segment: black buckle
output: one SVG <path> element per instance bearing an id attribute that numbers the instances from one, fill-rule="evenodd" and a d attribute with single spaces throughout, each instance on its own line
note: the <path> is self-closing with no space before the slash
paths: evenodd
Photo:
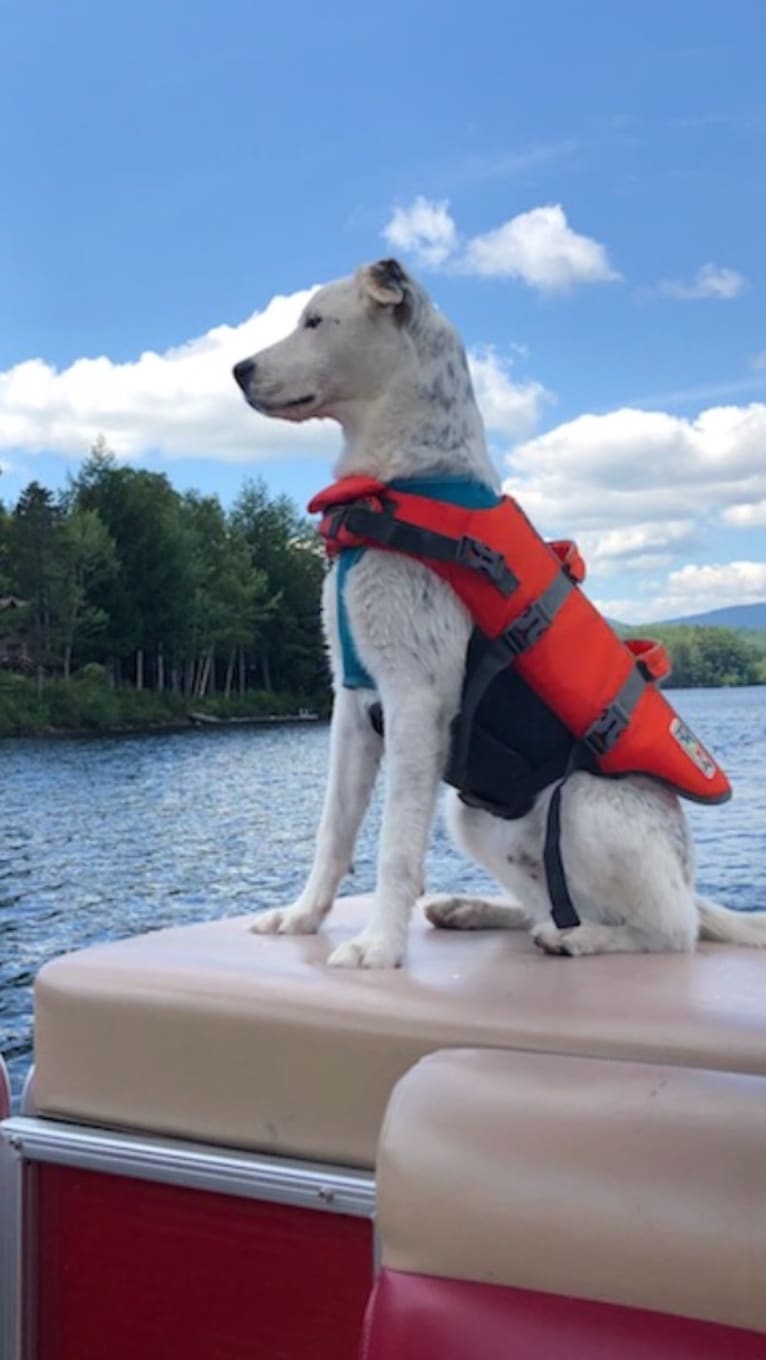
<path id="1" fill-rule="evenodd" d="M 323 535 L 331 541 L 337 539 L 340 531 L 343 528 L 348 515 L 349 505 L 343 505 L 339 507 L 335 507 L 328 511 L 326 520 L 327 532 Z"/>
<path id="2" fill-rule="evenodd" d="M 583 737 L 584 744 L 597 756 L 604 756 L 610 751 L 630 723 L 630 714 L 618 701 L 614 701 L 604 709 L 599 718 L 594 721 Z"/>
<path id="3" fill-rule="evenodd" d="M 507 565 L 502 553 L 493 549 L 479 539 L 463 536 L 456 545 L 455 561 L 460 565 L 483 574 L 507 597 L 517 588 L 518 580 Z"/>
<path id="4" fill-rule="evenodd" d="M 540 598 L 532 602 L 502 633 L 499 640 L 505 645 L 512 656 L 516 657 L 534 645 L 550 626 L 554 616 L 553 612 L 547 609 Z"/>

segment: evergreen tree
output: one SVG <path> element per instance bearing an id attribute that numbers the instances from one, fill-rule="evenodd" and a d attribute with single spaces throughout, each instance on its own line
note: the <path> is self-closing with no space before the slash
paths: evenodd
<path id="1" fill-rule="evenodd" d="M 319 602 L 325 569 L 324 558 L 314 528 L 298 514 L 293 504 L 285 496 L 270 501 L 264 482 L 247 482 L 236 502 L 232 514 L 233 523 L 248 544 L 253 565 L 266 573 L 270 589 L 279 604 L 271 619 L 264 624 L 258 661 L 263 688 L 311 693 L 326 686 L 328 678 L 321 633 Z"/>
<path id="2" fill-rule="evenodd" d="M 52 651 L 56 598 L 60 577 L 57 561 L 62 515 L 51 492 L 33 480 L 22 492 L 11 518 L 8 552 L 12 590 L 29 604 L 28 634 L 34 663 L 41 669 L 50 665 L 54 659 Z"/>

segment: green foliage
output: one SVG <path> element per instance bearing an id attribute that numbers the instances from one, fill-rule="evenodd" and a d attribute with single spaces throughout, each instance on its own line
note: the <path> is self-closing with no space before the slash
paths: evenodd
<path id="1" fill-rule="evenodd" d="M 0 731 L 122 726 L 173 720 L 194 708 L 223 714 L 282 713 L 302 707 L 327 711 L 328 677 L 320 630 L 319 597 L 325 567 L 313 529 L 284 497 L 272 501 L 261 483 L 246 486 L 230 514 L 214 496 L 178 493 L 165 476 L 120 464 L 100 440 L 60 498 L 33 482 L 9 511 L 0 506 L 0 592 L 22 602 L 0 613 Z"/>
<path id="2" fill-rule="evenodd" d="M 0 597 L 7 596 L 10 592 L 11 577 L 10 570 L 10 516 L 4 505 L 0 502 Z"/>
<path id="3" fill-rule="evenodd" d="M 47 711 L 45 706 L 38 697 L 36 687 L 25 678 L 0 669 L 0 736 L 21 735 L 44 730 L 46 725 Z"/>
<path id="4" fill-rule="evenodd" d="M 673 673 L 665 683 L 665 688 L 677 688 L 739 686 L 766 683 L 766 634 L 725 628 L 690 625 L 652 625 L 645 629 L 630 630 L 628 636 L 650 635 L 663 643 L 669 655 Z"/>
<path id="5" fill-rule="evenodd" d="M 118 690 L 110 688 L 103 668 L 91 663 L 69 681 L 55 678 L 48 681 L 38 695 L 36 681 L 0 670 L 0 737 L 63 731 L 88 732 L 131 730 L 173 726 L 186 727 L 197 713 L 221 720 L 289 717 L 307 706 L 307 697 L 287 692 L 278 694 L 260 690 L 250 690 L 243 696 L 236 695 L 227 700 L 222 695 L 191 701 L 182 696 L 125 686 Z M 311 711 L 327 717 L 330 702 L 320 696 L 318 703 L 311 705 Z"/>
<path id="6" fill-rule="evenodd" d="M 234 506 L 232 523 L 247 545 L 253 561 L 264 570 L 274 595 L 271 613 L 262 619 L 260 659 L 261 681 L 265 689 L 291 689 L 314 694 L 327 682 L 318 606 L 324 572 L 324 554 L 319 548 L 313 527 L 299 515 L 286 496 L 270 501 L 263 481 L 247 483 Z"/>

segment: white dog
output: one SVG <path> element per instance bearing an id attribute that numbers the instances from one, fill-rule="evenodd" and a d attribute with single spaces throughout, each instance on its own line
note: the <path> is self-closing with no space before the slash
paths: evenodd
<path id="1" fill-rule="evenodd" d="M 418 560 L 370 549 L 348 573 L 344 599 L 353 641 L 375 690 L 343 688 L 334 571 L 327 577 L 322 604 L 335 684 L 328 783 L 312 871 L 296 903 L 258 916 L 252 929 L 262 933 L 314 933 L 330 910 L 338 887 L 352 862 L 354 846 L 379 767 L 383 742 L 370 723 L 370 707 L 379 699 L 385 716 L 386 784 L 373 910 L 365 930 L 333 951 L 331 965 L 394 968 L 404 957 L 409 916 L 424 887 L 424 860 L 439 784 L 447 761 L 451 724 L 459 707 L 472 620 L 449 586 Z M 497 489 L 462 345 L 449 323 L 397 261 L 382 261 L 315 292 L 292 335 L 237 365 L 233 372 L 249 404 L 258 412 L 284 419 L 333 418 L 341 424 L 346 441 L 335 473 L 365 475 L 382 481 L 433 474 L 462 474 Z M 544 829 L 551 789 L 542 792 L 527 815 L 513 822 L 467 806 L 450 789 L 447 816 L 453 840 L 496 878 L 509 896 L 505 903 L 449 896 L 431 899 L 425 910 L 433 924 L 452 928 L 531 927 L 534 940 L 546 952 L 577 955 L 614 951 L 691 951 L 698 937 L 766 946 L 766 911 L 742 915 L 695 897 L 693 849 L 679 799 L 645 776 L 610 781 L 581 771 L 570 776 L 562 797 L 561 842 L 570 891 L 582 923 L 564 931 L 553 925 L 543 866 Z"/>

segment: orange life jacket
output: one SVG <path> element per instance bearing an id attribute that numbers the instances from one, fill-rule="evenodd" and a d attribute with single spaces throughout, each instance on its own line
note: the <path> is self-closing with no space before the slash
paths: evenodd
<path id="1" fill-rule="evenodd" d="M 729 798 L 732 791 L 724 772 L 674 709 L 657 684 L 671 669 L 661 644 L 643 640 L 622 641 L 579 587 L 586 570 L 574 544 L 566 542 L 545 543 L 514 499 L 504 495 L 490 508 L 474 509 L 410 492 L 363 477 L 346 477 L 313 498 L 308 510 L 322 513 L 320 529 L 330 556 L 350 548 L 371 547 L 417 558 L 447 582 L 467 608 L 483 643 L 481 657 L 464 692 L 464 704 L 475 709 L 488 682 L 503 668 L 511 667 L 574 739 L 592 769 L 609 776 L 642 774 L 654 777 L 689 799 L 716 804 Z"/>

